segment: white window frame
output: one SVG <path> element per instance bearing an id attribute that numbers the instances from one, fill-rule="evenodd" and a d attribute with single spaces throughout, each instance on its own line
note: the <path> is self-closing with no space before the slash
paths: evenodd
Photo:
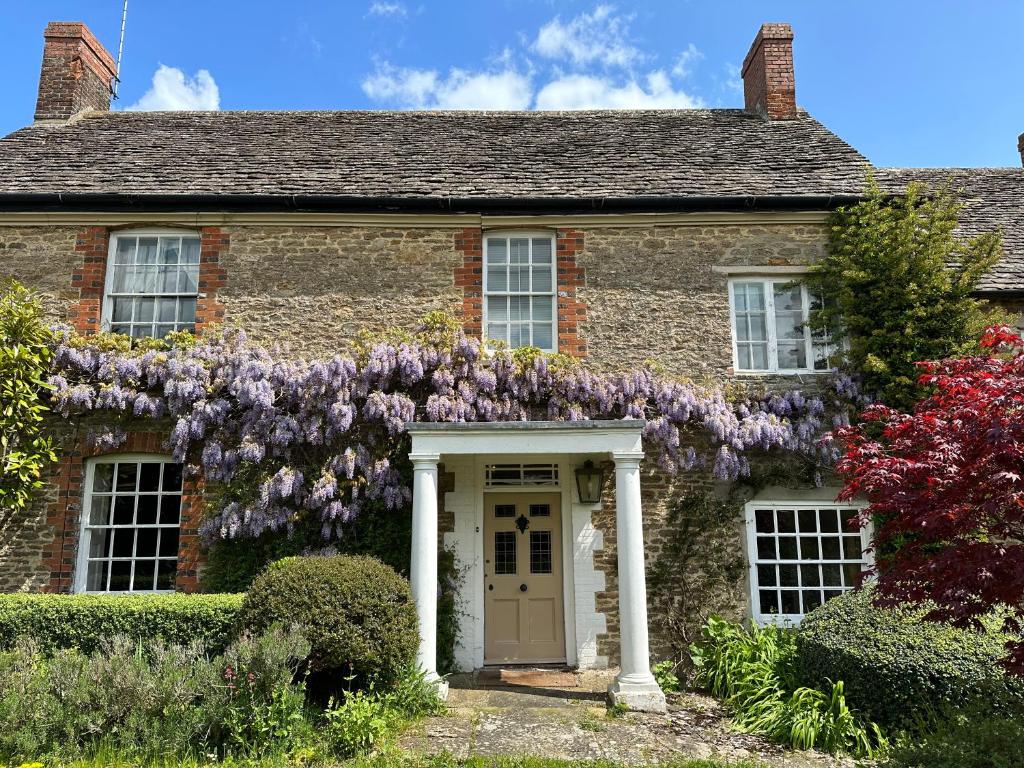
<path id="1" fill-rule="evenodd" d="M 755 511 L 760 509 L 795 510 L 797 533 L 791 534 L 799 539 L 799 511 L 805 509 L 830 509 L 859 513 L 867 506 L 863 503 L 840 503 L 824 501 L 765 499 L 748 502 L 744 508 L 750 608 L 753 620 L 762 625 L 769 624 L 788 626 L 799 625 L 804 614 L 762 613 L 760 609 L 760 599 L 757 566 L 762 565 L 792 564 L 797 565 L 828 565 L 861 562 L 863 571 L 875 565 L 871 547 L 873 528 L 870 523 L 859 530 L 861 549 L 861 561 L 855 561 L 844 558 L 838 560 L 821 558 L 820 529 L 818 533 L 818 559 L 794 560 L 777 558 L 772 560 L 761 560 L 758 555 Z M 798 568 L 798 587 L 783 588 L 799 592 L 802 587 Z M 852 586 L 830 587 L 845 592 L 851 590 Z M 840 530 L 836 535 L 851 537 L 852 533 Z"/>
<path id="2" fill-rule="evenodd" d="M 814 346 L 811 329 L 808 323 L 810 312 L 810 293 L 799 275 L 787 276 L 751 274 L 733 277 L 728 280 L 728 293 L 732 347 L 732 367 L 735 375 L 756 376 L 768 374 L 828 374 L 832 372 L 832 366 L 822 369 L 814 369 Z M 768 367 L 763 369 L 741 369 L 739 365 L 739 337 L 737 329 L 737 309 L 735 295 L 736 285 L 742 283 L 761 283 L 764 291 L 766 319 L 767 351 Z M 774 283 L 795 284 L 800 286 L 804 318 L 804 338 L 808 366 L 804 368 L 778 368 L 778 346 L 775 323 Z M 826 337 L 825 343 L 833 355 L 836 350 L 837 344 Z"/>
<path id="3" fill-rule="evenodd" d="M 487 308 L 489 295 L 500 296 L 550 296 L 552 301 L 552 346 L 541 350 L 547 352 L 558 352 L 558 300 L 559 296 L 557 274 L 557 243 L 556 234 L 550 231 L 510 230 L 483 231 L 482 270 L 482 325 L 481 332 L 487 344 L 488 314 Z M 551 240 L 551 292 L 542 292 L 490 291 L 488 284 L 488 247 L 490 238 L 526 238 L 531 240 L 531 270 L 532 268 L 532 240 L 536 238 L 545 238 Z"/>
<path id="4" fill-rule="evenodd" d="M 78 547 L 73 585 L 73 592 L 78 593 L 103 594 L 157 594 L 174 592 L 174 589 L 126 590 L 87 590 L 90 543 L 92 527 L 89 521 L 96 465 L 108 463 L 145 463 L 178 464 L 173 458 L 162 454 L 133 453 L 103 455 L 89 458 L 85 463 L 85 479 L 80 512 Z M 167 529 L 176 528 L 179 532 L 178 549 L 174 557 L 176 573 L 180 563 L 181 542 L 180 538 L 181 524 L 181 510 L 177 524 L 159 524 L 159 516 L 155 525 L 147 524 L 141 527 Z M 136 558 L 137 536 L 133 544 L 133 553 L 130 561 L 134 563 Z M 183 475 L 180 495 L 184 503 L 184 485 L 185 479 Z M 159 541 L 156 558 L 141 558 L 146 560 L 153 559 L 171 559 L 167 557 L 159 557 Z M 134 522 L 130 525 L 118 526 L 123 529 L 140 527 Z M 138 490 L 135 494 L 137 510 Z M 134 567 L 131 581 L 134 582 Z"/>
<path id="5" fill-rule="evenodd" d="M 202 237 L 200 231 L 170 228 L 147 228 L 143 229 L 129 229 L 112 231 L 109 235 L 108 249 L 103 299 L 101 307 L 101 329 L 109 332 L 113 324 L 112 318 L 115 299 L 130 296 L 147 296 L 175 298 L 196 298 L 198 307 L 198 300 L 204 296 L 199 286 L 201 266 Z M 197 238 L 200 242 L 200 259 L 198 263 L 196 292 L 165 292 L 149 294 L 133 294 L 113 293 L 115 258 L 118 240 L 123 237 L 135 238 L 146 237 L 180 237 Z"/>

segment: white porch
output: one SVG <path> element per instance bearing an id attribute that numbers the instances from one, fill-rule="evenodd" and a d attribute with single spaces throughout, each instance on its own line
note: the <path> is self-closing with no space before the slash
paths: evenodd
<path id="1" fill-rule="evenodd" d="M 456 654 L 458 666 L 467 671 L 483 667 L 488 660 L 485 656 L 485 494 L 510 488 L 489 486 L 485 469 L 511 463 L 549 463 L 557 480 L 539 489 L 561 496 L 560 542 L 565 664 L 585 668 L 608 663 L 598 655 L 597 636 L 605 631 L 605 617 L 596 610 L 595 595 L 604 589 L 604 574 L 594 568 L 594 552 L 602 547 L 601 534 L 592 524 L 592 515 L 601 509 L 600 501 L 581 500 L 574 472 L 589 459 L 597 465 L 612 460 L 615 474 L 619 620 L 621 671 L 609 689 L 610 697 L 636 710 L 664 711 L 665 698 L 650 672 L 644 551 L 639 466 L 643 458 L 641 421 L 593 421 L 585 422 L 413 423 L 407 425 L 412 438 L 411 458 L 414 468 L 411 583 L 420 623 L 419 666 L 436 679 L 437 571 L 439 502 L 438 465 L 455 476 L 454 489 L 446 492 L 444 508 L 454 519 L 454 530 L 445 534 L 444 546 L 454 550 L 463 577 L 459 594 L 460 636 Z M 525 485 L 515 490 L 528 494 L 531 489 Z"/>

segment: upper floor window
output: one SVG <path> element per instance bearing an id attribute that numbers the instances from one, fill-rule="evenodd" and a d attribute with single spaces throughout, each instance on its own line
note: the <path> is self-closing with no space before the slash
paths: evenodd
<path id="1" fill-rule="evenodd" d="M 484 305 L 483 316 L 486 339 L 503 341 L 510 347 L 534 346 L 546 351 L 555 351 L 557 339 L 556 312 L 555 240 L 552 234 L 488 234 L 484 239 Z"/>
<path id="2" fill-rule="evenodd" d="M 825 333 L 812 330 L 807 322 L 811 313 L 822 307 L 820 300 L 809 292 L 805 286 L 790 279 L 738 278 L 730 282 L 730 292 L 735 370 L 746 372 L 794 372 L 826 371 L 831 369 L 830 359 L 836 348 Z"/>
<path id="3" fill-rule="evenodd" d="M 128 592 L 173 590 L 176 578 L 182 493 L 182 465 L 162 457 L 138 455 L 94 459 L 87 463 L 77 572 L 75 586 L 77 592 Z"/>
<path id="4" fill-rule="evenodd" d="M 745 505 L 751 592 L 754 618 L 762 622 L 782 620 L 797 623 L 802 616 L 830 599 L 856 587 L 863 571 L 870 563 L 867 552 L 871 532 L 858 526 L 855 519 L 859 511 L 858 507 L 825 503 L 760 502 L 754 501 Z"/>
<path id="5" fill-rule="evenodd" d="M 112 235 L 109 255 L 103 319 L 103 329 L 137 338 L 148 337 L 162 338 L 171 331 L 194 331 L 199 278 L 200 239 L 197 235 L 167 232 L 163 233 L 117 233 Z"/>

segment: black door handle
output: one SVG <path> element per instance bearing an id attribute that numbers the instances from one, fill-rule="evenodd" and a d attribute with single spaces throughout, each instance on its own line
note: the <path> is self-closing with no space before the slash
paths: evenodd
<path id="1" fill-rule="evenodd" d="M 528 589 L 526 584 L 524 583 L 520 585 L 520 591 L 522 592 L 526 592 L 527 590 Z"/>

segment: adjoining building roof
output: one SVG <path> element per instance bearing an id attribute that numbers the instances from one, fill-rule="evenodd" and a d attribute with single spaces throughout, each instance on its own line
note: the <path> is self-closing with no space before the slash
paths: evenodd
<path id="1" fill-rule="evenodd" d="M 0 207 L 10 203 L 10 195 L 205 196 L 304 196 L 341 199 L 444 200 L 562 200 L 801 197 L 806 199 L 857 194 L 862 188 L 868 162 L 861 154 L 804 112 L 797 119 L 771 121 L 739 109 L 699 110 L 532 112 L 405 112 L 383 111 L 297 112 L 93 112 L 62 125 L 34 125 L 0 139 Z"/>
<path id="2" fill-rule="evenodd" d="M 1024 294 L 1024 168 L 893 168 L 878 171 L 879 183 L 883 188 L 893 192 L 902 192 L 910 182 L 918 181 L 931 190 L 948 183 L 964 205 L 960 218 L 959 234 L 965 237 L 973 237 L 986 232 L 1001 231 L 1004 254 L 1002 258 L 978 286 L 980 292 L 1012 292 Z"/>

